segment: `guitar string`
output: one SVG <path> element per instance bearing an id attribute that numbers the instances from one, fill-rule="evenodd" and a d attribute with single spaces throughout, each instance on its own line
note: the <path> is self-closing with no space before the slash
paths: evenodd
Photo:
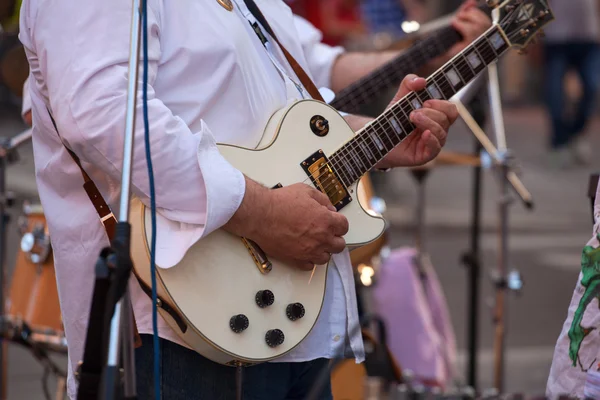
<path id="1" fill-rule="evenodd" d="M 462 88 L 479 73 L 483 71 L 485 67 L 498 58 L 511 47 L 508 43 L 505 43 L 506 48 L 499 53 L 494 50 L 489 40 L 491 35 L 496 34 L 496 30 L 491 28 L 487 33 L 472 43 L 469 47 L 478 52 L 480 58 L 483 58 L 484 66 L 481 70 L 477 72 L 473 71 L 466 58 L 466 54 L 470 51 L 466 48 L 463 52 L 459 53 L 460 57 L 456 59 L 452 65 L 459 70 L 462 76 L 466 72 L 470 72 L 475 75 L 466 82 L 462 82 L 465 79 L 461 76 L 461 84 L 465 85 L 457 90 L 463 89 Z M 353 176 L 358 171 L 354 168 L 352 168 L 352 161 L 348 158 L 339 160 L 341 162 L 327 163 L 323 164 L 320 168 L 328 165 L 333 168 L 335 168 L 338 175 L 343 172 L 346 177 L 350 177 L 350 184 L 360 178 L 364 173 L 359 174 L 357 179 Z M 412 111 L 412 107 L 405 100 L 413 100 L 416 98 L 420 100 L 417 92 L 411 92 L 406 96 L 383 113 L 382 116 L 389 112 L 390 110 L 394 109 L 393 113 L 395 117 L 399 117 L 395 113 L 395 109 L 398 108 L 405 112 L 404 107 L 409 106 L 408 108 Z M 439 79 L 443 79 L 444 83 L 449 86 L 447 77 L 442 68 L 428 79 L 428 87 L 430 83 L 430 79 L 434 83 L 441 89 L 440 83 Z M 338 169 L 343 161 L 346 161 L 350 163 L 350 170 L 346 171 Z M 351 145 L 346 150 L 346 156 L 350 153 L 350 149 L 356 153 L 357 149 L 363 150 L 357 144 Z M 378 134 L 385 133 L 387 138 L 390 139 L 387 133 L 389 129 L 382 128 L 384 129 L 374 129 L 373 132 Z M 339 152 L 340 156 L 344 156 L 343 152 L 345 145 L 333 153 L 332 157 Z M 512 34 L 508 34 L 509 40 L 519 35 L 521 32 L 516 32 Z M 403 132 L 403 136 L 400 140 L 400 142 L 412 134 L 412 130 L 409 134 Z M 383 139 L 379 135 L 379 138 L 387 152 L 390 152 L 387 147 Z M 319 179 L 323 177 L 323 175 L 329 174 L 328 170 L 314 179 Z M 335 182 L 323 188 L 327 192 Z M 392 139 L 388 143 L 392 145 L 392 149 L 400 143 L 394 145 Z M 488 44 L 483 49 L 479 48 L 483 43 Z M 485 61 L 490 55 L 492 57 L 489 62 Z M 373 122 L 380 122 L 381 116 Z M 350 141 L 353 142 L 357 140 L 355 140 L 360 134 Z M 361 134 L 364 133 L 365 128 L 361 129 Z M 304 182 L 306 182 L 312 178 L 308 177 Z M 354 166 L 360 168 L 360 165 L 356 164 Z M 454 88 L 450 87 L 453 91 L 457 92 Z M 401 101 L 400 107 L 396 107 Z M 527 25 L 527 21 L 522 24 Z M 360 160 L 369 162 L 368 158 L 367 160 Z M 366 172 L 374 166 L 371 166 Z M 409 121 L 403 120 L 405 123 Z M 412 96 L 412 99 L 408 98 Z M 370 144 L 373 144 L 372 140 Z M 370 135 L 366 137 L 369 138 Z"/>
<path id="2" fill-rule="evenodd" d="M 361 135 L 367 131 L 365 130 L 377 123 L 383 116 L 390 117 L 385 115 L 391 113 L 404 124 L 408 124 L 410 121 L 405 118 L 396 115 L 396 108 L 400 108 L 405 114 L 407 110 L 404 108 L 408 105 L 411 113 L 413 109 L 407 101 L 413 100 L 416 98 L 420 100 L 418 95 L 416 92 L 412 92 L 389 108 L 379 117 L 367 126 L 361 129 L 360 133 L 355 136 L 351 141 L 356 143 L 356 139 L 362 137 L 370 141 L 371 145 L 375 144 L 370 135 L 366 136 Z M 487 40 L 489 35 L 495 33 L 495 30 L 491 30 L 463 51 L 467 53 L 471 48 L 479 50 L 478 52 L 484 60 L 481 61 L 486 64 L 485 59 L 491 55 L 494 56 L 488 64 L 489 64 L 501 54 L 497 54 Z M 379 136 L 378 137 L 384 146 L 386 154 L 392 150 L 388 149 L 388 144 L 392 144 L 392 149 L 400 143 L 394 144 L 393 140 L 387 134 L 389 129 L 373 127 L 372 131 Z M 461 75 L 464 75 L 470 71 L 470 73 L 475 74 L 472 70 L 465 58 L 465 54 L 461 53 L 461 57 L 457 58 L 452 65 L 459 71 Z M 441 69 L 428 79 L 428 87 L 431 83 L 435 83 L 441 90 L 443 85 L 441 79 L 448 80 L 445 76 L 444 70 Z M 344 149 L 345 145 L 333 153 L 343 155 L 344 150 L 346 150 L 346 156 L 350 154 L 350 151 L 360 150 L 365 155 L 366 155 L 360 145 L 355 143 Z M 342 165 L 342 161 L 348 161 L 352 164 L 350 159 L 346 158 L 333 163 L 329 162 L 322 165 L 320 169 L 327 165 L 335 169 L 338 175 L 340 171 L 339 169 Z M 349 174 L 343 173 L 350 178 L 351 184 L 356 180 L 353 175 L 354 175 L 358 172 L 354 167 L 349 169 L 353 172 Z M 410 135 L 412 131 L 408 134 L 404 133 L 406 129 L 403 129 L 403 136 L 400 140 L 400 142 Z M 327 171 L 314 178 L 318 180 L 330 172 Z M 365 161 L 370 164 L 368 157 L 365 159 L 360 159 L 364 165 Z M 481 49 L 477 48 L 485 43 L 487 46 Z M 381 133 L 384 133 L 388 140 L 381 137 Z M 326 191 L 332 187 L 330 186 L 322 188 Z M 312 177 L 308 177 L 304 182 L 308 181 Z M 485 64 L 484 66 L 479 73 L 485 69 Z M 457 92 L 454 88 L 450 88 L 455 92 Z M 510 47 L 506 43 L 507 48 L 505 51 Z M 361 165 L 355 164 L 357 168 Z M 378 147 L 378 152 L 381 153 L 381 151 Z M 460 85 L 464 83 L 461 80 Z M 373 164 L 367 171 L 373 167 Z M 464 86 L 466 86 L 465 82 Z"/>
<path id="3" fill-rule="evenodd" d="M 457 92 L 465 86 L 491 63 L 512 47 L 506 41 L 503 47 L 507 46 L 499 53 L 496 52 L 490 42 L 491 36 L 497 32 L 496 25 L 461 52 L 451 65 L 461 73 L 461 84 L 464 85 L 457 90 L 451 87 L 453 91 Z M 359 174 L 355 179 L 354 175 L 358 172 L 355 168 L 352 168 L 352 163 L 350 159 L 346 158 L 333 163 L 329 162 L 320 166 L 320 170 L 326 166 L 332 167 L 339 176 L 343 172 L 346 177 L 349 177 L 350 185 L 371 169 L 374 165 L 368 168 L 366 172 Z M 397 107 L 402 111 L 407 111 L 404 109 L 407 105 L 412 112 L 412 108 L 406 100 L 414 100 L 416 98 L 420 100 L 417 92 L 411 92 L 392 106 L 373 122 L 380 122 L 380 118 L 392 110 L 395 117 L 399 117 L 395 113 Z M 466 55 L 471 49 L 477 51 L 485 66 L 479 72 L 475 72 L 469 64 Z M 439 79 L 443 79 L 449 87 L 447 78 L 443 66 L 427 80 L 428 84 L 433 83 L 440 87 Z M 373 133 L 379 134 L 384 133 L 389 140 L 391 138 L 386 134 L 390 129 L 382 128 L 374 128 Z M 353 144 L 346 149 L 347 155 L 352 151 L 356 152 L 357 148 L 361 150 L 360 144 Z M 351 167 L 349 171 L 345 171 L 337 168 L 343 167 L 340 163 L 345 161 L 349 162 Z M 394 145 L 392 140 L 388 141 L 392 145 L 392 149 L 398 145 L 412 133 L 406 134 L 403 129 L 403 136 L 398 144 Z M 327 194 L 335 185 L 335 181 L 322 188 Z M 474 76 L 465 82 L 462 76 L 465 73 L 470 71 Z M 509 40 L 521 34 L 518 30 L 512 34 L 507 34 Z M 340 156 L 344 156 L 343 152 L 345 145 L 333 153 L 332 157 L 339 152 Z M 364 133 L 365 128 L 362 128 L 359 134 L 348 143 L 356 142 L 356 139 Z M 330 173 L 327 169 L 326 171 L 313 179 L 317 180 Z M 386 150 L 386 155 L 390 152 L 380 135 L 379 138 Z M 491 55 L 492 57 L 489 62 L 484 61 Z M 486 44 L 486 46 L 481 49 L 477 47 Z M 304 182 L 308 181 L 313 177 L 308 177 Z M 355 164 L 355 167 L 360 168 L 360 164 Z M 524 26 L 528 24 L 527 20 L 523 25 Z M 359 157 L 354 157 L 362 161 Z M 408 98 L 412 96 L 412 99 Z M 410 122 L 405 120 L 404 122 Z"/>

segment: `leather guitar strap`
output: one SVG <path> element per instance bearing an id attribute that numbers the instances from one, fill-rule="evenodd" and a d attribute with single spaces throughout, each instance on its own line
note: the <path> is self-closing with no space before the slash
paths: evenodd
<path id="1" fill-rule="evenodd" d="M 307 90 L 313 99 L 325 102 L 319 91 L 313 82 L 297 61 L 294 58 L 280 42 L 264 16 L 254 1 L 255 0 L 243 0 L 249 10 L 260 23 L 267 31 L 272 38 L 276 41 L 290 65 L 303 85 Z M 261 35 L 258 31 L 257 34 Z M 254 27 L 256 31 L 256 27 Z"/>
<path id="2" fill-rule="evenodd" d="M 61 138 L 55 121 L 48 108 L 48 112 L 53 125 L 63 144 L 70 155 L 81 171 L 84 182 L 83 187 L 90 200 L 97 212 L 101 222 L 105 229 L 108 238 L 111 243 L 114 237 L 117 220 L 110 208 L 102 196 L 96 185 L 85 171 L 78 156 L 65 145 Z M 136 348 L 141 346 L 141 341 L 134 318 L 133 324 L 134 334 L 134 343 Z M 91 320 L 103 321 L 103 319 L 100 315 L 99 318 Z"/>

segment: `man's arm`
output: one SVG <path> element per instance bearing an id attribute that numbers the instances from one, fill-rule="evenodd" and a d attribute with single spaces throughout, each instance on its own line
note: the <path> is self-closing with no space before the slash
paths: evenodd
<path id="1" fill-rule="evenodd" d="M 37 93 L 46 90 L 49 95 L 50 109 L 55 119 L 62 139 L 83 161 L 91 164 L 116 180 L 120 181 L 127 91 L 131 5 L 119 0 L 80 0 L 76 8 L 71 1 L 35 2 L 35 12 L 29 10 L 33 3 L 26 1 L 20 38 L 25 47 L 35 80 L 29 82 Z M 195 133 L 157 97 L 153 87 L 156 78 L 161 51 L 161 27 L 157 1 L 149 1 L 148 6 L 148 110 L 153 164 L 156 184 L 156 204 L 162 215 L 174 221 L 198 226 L 204 236 L 227 222 L 241 203 L 245 192 L 245 179 L 241 172 L 234 168 L 220 155 L 209 127 L 203 123 Z M 132 192 L 147 204 L 150 195 L 145 152 L 142 91 L 142 73 L 138 84 L 137 119 L 133 151 Z M 46 135 L 58 135 L 51 127 L 45 105 L 34 103 L 34 120 L 44 122 Z M 48 11 L 45 7 L 53 7 L 51 14 L 63 16 L 60 21 L 55 18 L 34 18 Z"/>
<path id="2" fill-rule="evenodd" d="M 331 67 L 330 80 L 329 86 L 334 92 L 338 92 L 374 70 L 389 62 L 400 55 L 402 51 L 385 51 L 383 52 L 354 52 L 341 54 L 336 58 Z M 454 18 L 452 24 L 463 36 L 463 40 L 457 44 L 444 55 L 433 60 L 414 73 L 427 76 L 446 62 L 469 44 L 491 26 L 491 20 L 482 11 L 477 8 L 474 0 L 466 0 Z"/>

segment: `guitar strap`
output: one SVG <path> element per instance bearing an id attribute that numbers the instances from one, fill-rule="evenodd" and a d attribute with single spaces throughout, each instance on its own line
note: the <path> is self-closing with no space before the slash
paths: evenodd
<path id="1" fill-rule="evenodd" d="M 324 102 L 324 101 L 319 91 L 313 82 L 297 61 L 294 58 L 280 42 L 264 16 L 254 1 L 255 0 L 243 0 L 249 10 L 279 46 L 290 65 L 303 85 L 307 90 L 313 99 L 314 99 Z M 252 26 L 263 43 L 266 39 L 261 33 L 259 28 L 256 26 Z"/>
<path id="2" fill-rule="evenodd" d="M 84 181 L 83 187 L 98 215 L 106 231 L 107 236 L 110 242 L 113 240 L 116 226 L 118 221 L 93 181 L 85 171 L 78 156 L 72 150 L 67 147 L 60 134 L 56 123 L 49 109 L 47 110 L 53 125 L 62 143 L 80 170 Z M 324 101 L 315 85 L 298 63 L 279 41 L 261 12 L 256 5 L 253 0 L 244 0 L 250 10 L 265 28 L 271 36 L 277 42 L 289 63 L 298 77 L 314 99 Z M 187 330 L 187 324 L 179 313 L 168 304 L 165 300 L 158 296 L 157 306 L 167 312 L 178 325 L 181 331 L 185 333 Z M 151 298 L 152 296 L 152 289 L 141 280 L 133 269 L 133 271 L 142 290 Z M 134 318 L 134 340 L 136 348 L 141 346 L 141 339 L 137 330 L 137 326 Z M 85 364 L 89 365 L 97 361 L 84 359 Z M 103 321 L 102 316 L 96 320 Z M 84 358 L 88 352 L 84 352 Z"/>

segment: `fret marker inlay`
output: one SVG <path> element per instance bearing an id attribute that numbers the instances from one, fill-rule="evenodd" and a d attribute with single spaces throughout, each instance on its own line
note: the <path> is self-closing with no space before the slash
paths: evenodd
<path id="1" fill-rule="evenodd" d="M 467 55 L 467 59 L 469 62 L 471 66 L 471 67 L 476 68 L 481 64 L 481 61 L 479 57 L 475 52 L 472 52 Z"/>
<path id="2" fill-rule="evenodd" d="M 422 108 L 422 104 L 420 102 L 418 98 L 414 98 L 411 102 L 412 105 L 415 110 Z"/>
<path id="3" fill-rule="evenodd" d="M 456 71 L 454 68 L 452 68 L 445 72 L 446 77 L 449 79 L 453 86 L 457 86 L 457 85 L 461 84 L 461 80 Z"/>
<path id="4" fill-rule="evenodd" d="M 442 97 L 441 93 L 440 92 L 434 84 L 430 84 L 427 89 L 432 98 L 437 99 L 441 99 Z"/>
<path id="5" fill-rule="evenodd" d="M 397 118 L 391 117 L 393 118 L 389 118 L 389 120 L 397 135 L 399 135 L 403 133 L 403 131 L 400 125 L 396 119 Z"/>
<path id="6" fill-rule="evenodd" d="M 495 50 L 497 50 L 501 48 L 501 47 L 505 45 L 505 41 L 504 40 L 499 32 L 495 32 L 491 37 L 490 40 Z"/>
<path id="7" fill-rule="evenodd" d="M 370 136 L 377 146 L 380 151 L 386 150 L 382 143 L 378 136 L 371 134 L 370 132 Z"/>

